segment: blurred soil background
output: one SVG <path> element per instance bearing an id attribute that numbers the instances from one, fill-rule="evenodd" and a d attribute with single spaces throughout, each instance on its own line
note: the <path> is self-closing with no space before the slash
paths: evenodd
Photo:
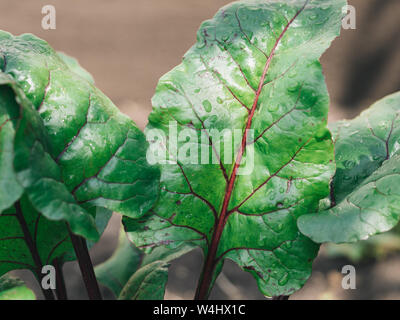
<path id="1" fill-rule="evenodd" d="M 181 61 L 181 57 L 195 41 L 196 31 L 202 21 L 211 18 L 220 7 L 231 1 L 225 0 L 62 0 L 0 0 L 0 28 L 14 34 L 33 33 L 48 41 L 55 49 L 76 57 L 85 68 L 92 73 L 99 88 L 103 90 L 121 110 L 137 122 L 140 128 L 144 128 L 151 109 L 151 99 L 158 79 Z M 345 30 L 323 57 L 322 62 L 331 98 L 330 121 L 353 117 L 376 100 L 400 89 L 400 0 L 348 0 L 357 10 L 357 30 Z M 312 277 L 305 287 L 294 295 L 292 299 L 400 299 L 400 239 L 396 236 L 384 245 L 362 247 L 363 255 L 370 259 L 353 258 L 361 250 L 359 246 L 334 248 L 323 246 L 320 255 L 315 263 Z M 202 262 L 201 252 L 196 251 L 172 263 L 166 299 L 192 299 Z M 227 262 L 211 296 L 212 299 L 264 299 L 257 289 L 255 280 L 232 263 Z M 100 263 L 109 257 L 116 246 L 120 220 L 115 214 L 102 239 L 91 251 L 94 263 Z M 87 299 L 76 263 L 69 263 L 64 267 L 70 299 Z M 55 5 L 57 14 L 57 30 L 46 30 L 41 29 L 42 7 L 49 4 Z M 357 290 L 343 290 L 341 268 L 347 264 L 355 265 L 357 272 Z M 27 272 L 17 272 L 25 279 L 37 290 L 37 286 Z M 104 289 L 105 298 L 112 298 L 111 293 Z M 329 254 L 332 250 L 341 254 Z"/>

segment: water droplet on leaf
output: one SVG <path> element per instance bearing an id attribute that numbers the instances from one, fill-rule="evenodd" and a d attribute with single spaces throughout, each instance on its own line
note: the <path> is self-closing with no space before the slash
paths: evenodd
<path id="1" fill-rule="evenodd" d="M 278 284 L 282 286 L 286 285 L 287 284 L 289 280 L 289 276 L 288 273 L 286 273 L 278 280 Z"/>
<path id="2" fill-rule="evenodd" d="M 206 112 L 210 112 L 212 110 L 212 106 L 210 102 L 208 100 L 204 100 L 206 101 L 202 101 L 204 102 L 202 103 L 204 108 Z"/>
<path id="3" fill-rule="evenodd" d="M 350 169 L 354 168 L 355 166 L 355 162 L 351 160 L 348 160 L 344 162 L 344 164 L 345 168 Z"/>
<path id="4" fill-rule="evenodd" d="M 278 110 L 279 108 L 277 104 L 272 104 L 268 106 L 268 110 L 271 112 L 274 112 Z"/>

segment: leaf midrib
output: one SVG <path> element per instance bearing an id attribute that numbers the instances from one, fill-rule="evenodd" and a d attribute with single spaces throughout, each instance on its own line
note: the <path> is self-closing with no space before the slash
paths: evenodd
<path id="1" fill-rule="evenodd" d="M 258 102 L 264 86 L 264 82 L 277 48 L 279 44 L 291 25 L 308 4 L 309 0 L 306 0 L 302 8 L 299 9 L 292 19 L 288 22 L 278 38 L 277 39 L 266 62 L 253 103 L 252 107 L 249 114 L 246 126 L 244 131 L 240 148 L 238 152 L 234 167 L 231 174 L 225 193 L 224 199 L 221 211 L 213 233 L 204 268 L 203 279 L 202 283 L 207 284 L 199 287 L 198 296 L 202 297 L 206 296 L 209 284 L 213 275 L 213 271 L 215 267 L 217 250 L 226 223 L 229 216 L 232 212 L 228 212 L 228 208 L 234 187 L 237 174 L 247 143 L 247 137 L 248 131 L 251 127 L 253 118 L 258 105 Z"/>

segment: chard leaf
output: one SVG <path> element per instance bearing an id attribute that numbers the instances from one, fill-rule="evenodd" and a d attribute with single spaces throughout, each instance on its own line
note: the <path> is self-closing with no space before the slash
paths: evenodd
<path id="1" fill-rule="evenodd" d="M 0 73 L 0 116 L 5 124 L 0 132 L 5 128 L 8 134 L 1 137 L 5 144 L 13 143 L 5 152 L 7 156 L 1 159 L 0 167 L 5 166 L 9 171 L 0 175 L 0 182 L 5 185 L 9 182 L 19 188 L 10 188 L 6 187 L 0 191 L 0 199 L 5 199 L 0 204 L 1 208 L 9 207 L 21 197 L 24 191 L 37 211 L 44 215 L 47 219 L 68 222 L 73 232 L 88 239 L 97 240 L 99 236 L 94 219 L 88 212 L 76 203 L 74 197 L 70 194 L 61 177 L 61 170 L 49 154 L 50 147 L 47 133 L 42 120 L 13 80 L 7 75 Z M 12 203 L 8 200 L 12 198 Z"/>
<path id="2" fill-rule="evenodd" d="M 92 75 L 79 64 L 78 60 L 62 52 L 58 52 L 57 54 L 70 69 L 72 71 L 88 81 L 89 82 L 93 84 L 95 83 L 95 82 Z"/>
<path id="3" fill-rule="evenodd" d="M 13 168 L 14 156 L 14 142 L 15 130 L 12 121 L 18 117 L 18 109 L 12 109 L 11 115 L 6 109 L 3 101 L 0 105 L 0 191 L 0 213 L 14 204 L 21 196 L 23 192 L 23 188 L 19 183 L 15 172 Z M 0 82 L 2 78 L 0 74 Z"/>
<path id="4" fill-rule="evenodd" d="M 68 232 L 65 222 L 59 221 L 50 221 L 34 209 L 27 196 L 23 196 L 20 200 L 18 206 L 12 207 L 4 212 L 0 216 L 0 275 L 3 275 L 10 271 L 17 269 L 27 269 L 33 272 L 37 279 L 41 280 L 41 270 L 44 265 L 55 265 L 56 261 L 63 263 L 65 256 L 73 251 Z"/>
<path id="5" fill-rule="evenodd" d="M 162 300 L 164 296 L 165 286 L 167 282 L 168 276 L 168 264 L 162 261 L 157 261 L 145 266 L 137 271 L 129 280 L 127 284 L 123 289 L 119 297 L 119 300 Z"/>
<path id="6" fill-rule="evenodd" d="M 62 221 L 52 221 L 47 219 L 34 208 L 27 196 L 23 196 L 19 201 L 19 205 L 5 210 L 0 216 L 0 276 L 5 274 L 10 271 L 18 269 L 25 269 L 30 270 L 39 281 L 42 277 L 41 270 L 44 265 L 62 266 L 66 261 L 72 261 L 76 259 L 67 225 Z M 110 216 L 108 212 L 103 210 L 96 211 L 96 221 L 104 219 L 108 220 Z M 102 233 L 104 231 L 102 223 L 97 223 L 98 230 Z M 89 242 L 88 246 L 90 247 L 94 244 Z"/>
<path id="7" fill-rule="evenodd" d="M 185 243 L 172 249 L 164 247 L 155 248 L 149 255 L 144 255 L 141 263 L 138 269 L 131 277 L 124 287 L 119 297 L 120 300 L 161 300 L 164 298 L 166 286 L 168 278 L 168 269 L 172 261 L 193 250 L 196 246 Z"/>
<path id="8" fill-rule="evenodd" d="M 16 278 L 5 275 L 0 278 L 0 300 L 34 300 L 36 299 L 35 295 L 32 290 L 31 290 L 20 280 Z"/>
<path id="9" fill-rule="evenodd" d="M 318 243 L 327 242 L 343 243 L 364 240 L 373 235 L 387 231 L 396 226 L 400 218 L 400 91 L 379 101 L 365 111 L 358 117 L 350 121 L 342 121 L 334 125 L 337 171 L 332 186 L 332 208 L 321 212 L 304 216 L 299 219 L 298 224 L 300 231 Z"/>
<path id="10" fill-rule="evenodd" d="M 137 246 L 148 252 L 159 246 L 175 249 L 184 243 L 199 246 L 204 250 L 205 266 L 196 298 L 206 298 L 225 258 L 231 259 L 255 277 L 261 291 L 267 296 L 289 295 L 304 285 L 310 274 L 312 261 L 318 253 L 318 246 L 298 232 L 296 221 L 300 215 L 317 209 L 319 200 L 329 195 L 329 183 L 334 173 L 333 144 L 326 126 L 329 99 L 319 61 L 320 57 L 340 31 L 343 6 L 347 3 L 341 0 L 251 1 L 236 2 L 221 9 L 212 20 L 204 22 L 199 30 L 197 44 L 186 53 L 183 62 L 160 80 L 153 101 L 153 108 L 146 131 L 150 143 L 149 158 L 162 164 L 161 196 L 151 213 L 140 221 L 124 218 L 124 224 L 129 237 Z M 237 141 L 234 136 L 239 132 Z"/>
<path id="11" fill-rule="evenodd" d="M 120 295 L 121 291 L 128 281 L 131 276 L 136 272 L 142 262 L 143 257 L 143 253 L 132 244 L 127 238 L 125 232 L 121 231 L 119 237 L 118 247 L 110 258 L 103 263 L 95 267 L 96 278 L 101 284 L 109 288 L 117 298 Z"/>
<path id="12" fill-rule="evenodd" d="M 91 83 L 80 66 L 69 58 L 58 54 L 44 41 L 30 34 L 15 36 L 5 32 L 0 32 L 0 64 L 3 72 L 11 76 L 26 95 L 42 118 L 49 137 L 50 155 L 62 169 L 62 178 L 69 191 L 80 204 L 86 207 L 94 206 L 106 208 L 134 218 L 142 216 L 152 207 L 158 195 L 159 169 L 155 166 L 150 166 L 145 157 L 147 146 L 144 136 L 131 119 L 120 113 L 110 100 Z"/>
<path id="13" fill-rule="evenodd" d="M 23 195 L 15 206 L 11 207 L 3 212 L 0 216 L 0 277 L 10 271 L 18 269 L 25 269 L 30 270 L 39 281 L 42 276 L 41 271 L 44 265 L 62 266 L 66 261 L 72 261 L 76 259 L 69 232 L 65 221 L 56 221 L 50 220 L 36 210 L 26 195 Z M 95 213 L 96 217 L 96 225 L 101 234 L 104 230 L 104 224 L 103 220 L 108 221 L 110 217 L 109 211 L 104 209 L 97 209 Z M 89 242 L 88 246 L 90 247 L 94 244 Z"/>
<path id="14" fill-rule="evenodd" d="M 104 229 L 111 215 L 109 210 L 99 207 L 90 207 L 86 209 L 79 205 L 64 183 L 59 166 L 51 156 L 51 147 L 48 134 L 42 119 L 13 79 L 7 74 L 0 72 L 0 144 L 0 182 L 1 186 L 0 195 L 0 276 L 14 269 L 30 269 L 39 280 L 42 276 L 40 271 L 44 265 L 57 262 L 61 264 L 68 260 L 74 260 L 75 256 L 70 242 L 67 222 L 71 231 L 92 241 L 89 246 L 98 240 L 100 234 Z"/>
<path id="15" fill-rule="evenodd" d="M 110 289 L 119 299 L 126 300 L 145 300 L 149 299 L 156 300 L 161 300 L 164 296 L 166 283 L 168 279 L 168 271 L 169 263 L 192 250 L 193 246 L 186 245 L 173 250 L 161 247 L 157 248 L 149 255 L 145 255 L 128 240 L 125 232 L 121 230 L 117 249 L 110 259 L 96 267 L 95 270 L 98 281 Z M 154 291 L 155 287 L 158 291 Z"/>
<path id="16" fill-rule="evenodd" d="M 163 247 L 159 247 L 153 250 L 151 254 L 143 256 L 143 260 L 138 269 L 130 278 L 120 293 L 119 300 L 161 300 L 164 298 L 166 286 L 168 278 L 168 269 L 172 261 L 193 250 L 195 246 L 188 244 L 184 244 L 173 249 Z"/>

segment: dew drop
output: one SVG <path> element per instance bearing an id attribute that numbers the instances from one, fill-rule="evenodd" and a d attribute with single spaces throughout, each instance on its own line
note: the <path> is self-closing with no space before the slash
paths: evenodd
<path id="1" fill-rule="evenodd" d="M 286 273 L 278 280 L 278 284 L 281 286 L 283 286 L 288 283 L 289 279 L 289 277 L 288 273 Z"/>
<path id="2" fill-rule="evenodd" d="M 331 7 L 329 6 L 323 6 L 322 5 L 321 10 L 324 11 L 330 10 Z"/>
<path id="3" fill-rule="evenodd" d="M 212 106 L 210 102 L 208 100 L 204 100 L 206 101 L 202 101 L 204 102 L 202 103 L 204 108 L 206 112 L 210 112 L 212 110 Z"/>
<path id="4" fill-rule="evenodd" d="M 274 112 L 278 110 L 279 108 L 277 104 L 272 104 L 268 106 L 268 110 L 271 112 Z"/>
<path id="5" fill-rule="evenodd" d="M 285 249 L 291 249 L 293 244 L 292 241 L 289 241 L 285 243 L 284 242 L 283 247 Z"/>
<path id="6" fill-rule="evenodd" d="M 316 134 L 316 139 L 317 141 L 321 141 L 326 140 L 330 138 L 330 132 L 324 128 L 320 130 L 319 129 L 317 133 Z M 310 125 L 313 126 L 313 124 Z"/>
<path id="7" fill-rule="evenodd" d="M 296 180 L 295 183 L 295 185 L 297 189 L 301 189 L 303 187 L 304 183 L 302 180 Z"/>
<path id="8" fill-rule="evenodd" d="M 294 93 L 299 91 L 299 86 L 297 85 L 290 87 L 286 90 L 290 93 Z"/>
<path id="9" fill-rule="evenodd" d="M 222 36 L 221 39 L 225 42 L 229 40 L 229 34 L 226 34 Z"/>
<path id="10" fill-rule="evenodd" d="M 198 42 L 196 45 L 197 48 L 200 49 L 204 48 L 206 46 L 206 42 L 204 41 L 200 41 L 202 42 Z"/>
<path id="11" fill-rule="evenodd" d="M 344 162 L 344 164 L 345 168 L 350 169 L 354 168 L 355 166 L 355 162 L 350 160 L 348 160 Z"/>
<path id="12" fill-rule="evenodd" d="M 313 21 L 317 19 L 319 17 L 315 14 L 312 14 L 314 15 L 310 15 L 309 18 L 308 16 L 309 20 Z"/>

